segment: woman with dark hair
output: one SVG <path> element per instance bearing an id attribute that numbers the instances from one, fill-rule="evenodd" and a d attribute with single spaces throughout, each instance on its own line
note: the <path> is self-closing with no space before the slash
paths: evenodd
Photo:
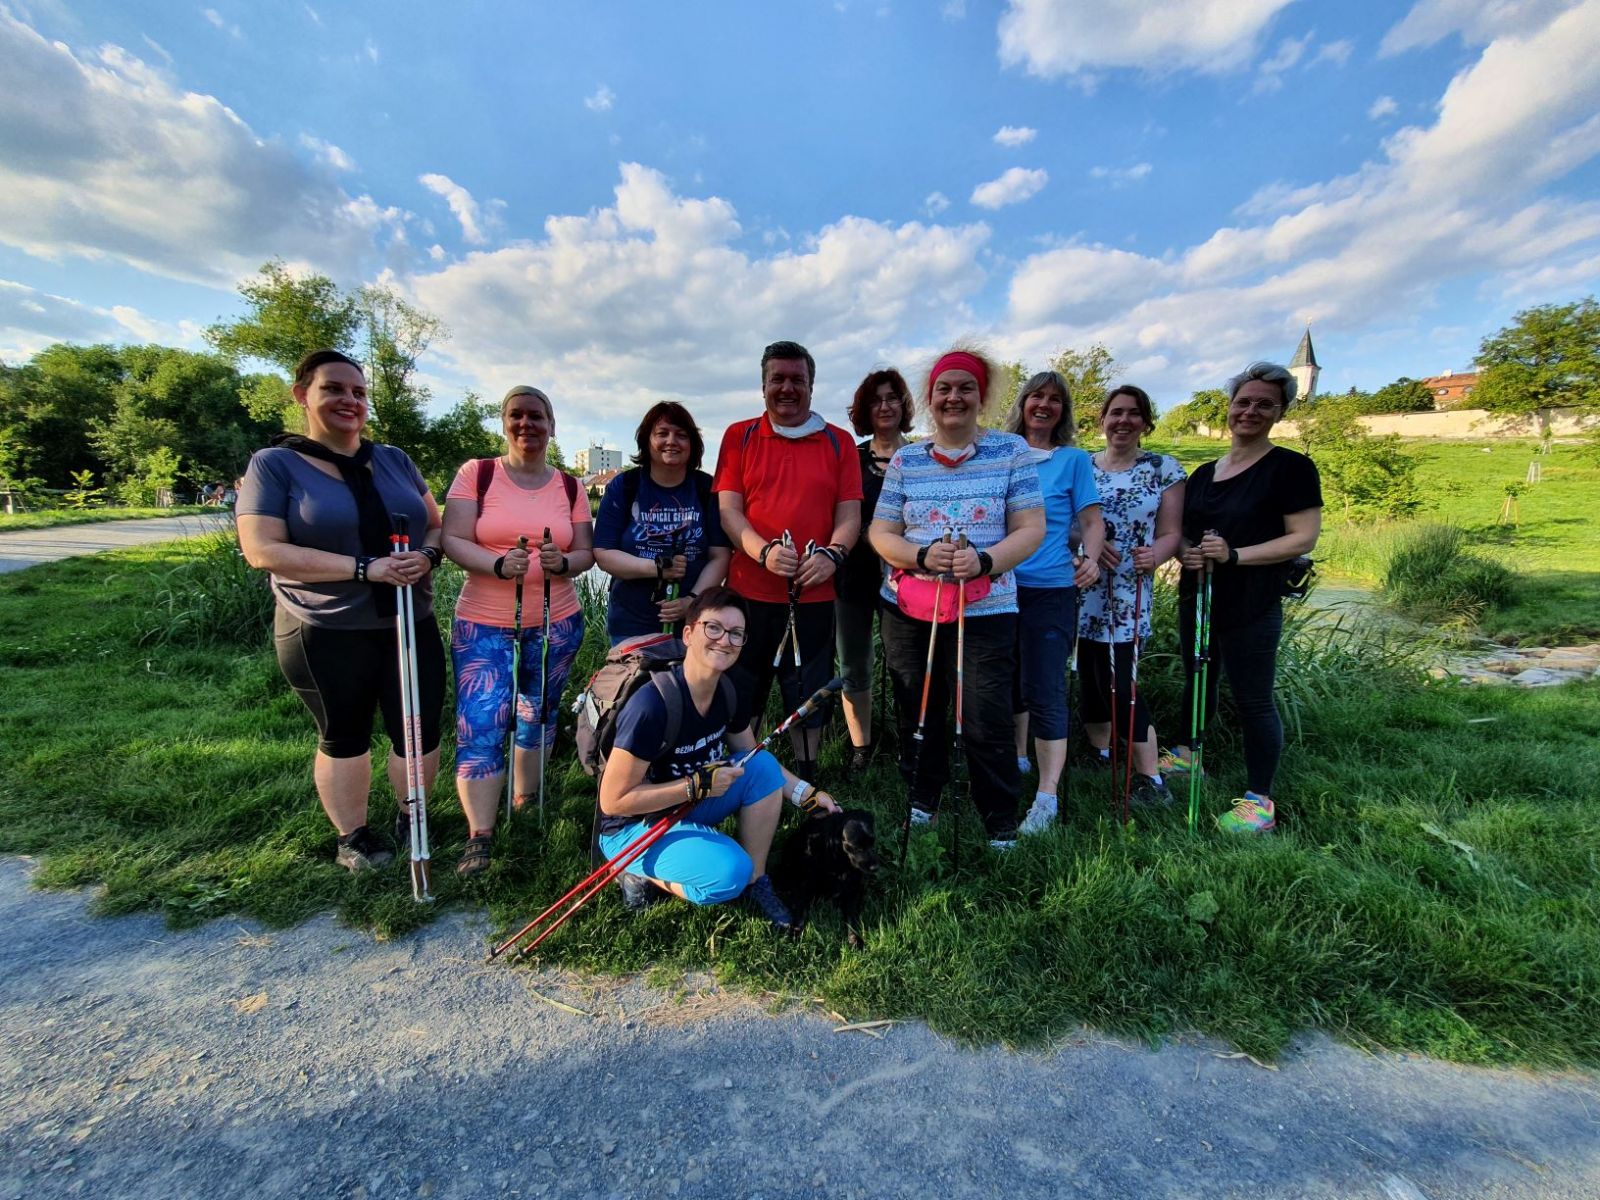
<path id="1" fill-rule="evenodd" d="M 885 654 L 896 693 L 902 773 L 908 784 L 911 821 L 931 823 L 949 774 L 948 716 L 958 683 L 957 650 L 964 640 L 963 739 L 973 798 L 993 848 L 1006 851 L 1016 845 L 1019 774 L 1011 746 L 1010 684 L 1015 673 L 1017 607 L 1013 569 L 1039 546 L 1045 527 L 1038 473 L 1023 439 L 984 427 L 978 422 L 999 372 L 985 353 L 958 348 L 941 355 L 929 372 L 924 401 L 933 436 L 900 448 L 891 458 L 870 529 L 871 543 L 892 571 L 881 591 L 880 615 Z M 957 591 L 966 597 L 964 639 L 955 621 Z M 926 729 L 918 721 L 924 686 L 928 689 Z M 931 635 L 934 652 L 931 673 L 926 670 Z"/>
<path id="2" fill-rule="evenodd" d="M 836 647 L 840 674 L 850 682 L 843 696 L 843 709 L 852 746 L 851 771 L 866 769 L 872 749 L 872 675 L 874 662 L 873 625 L 885 568 L 867 537 L 856 541 L 835 581 Z M 892 367 L 869 372 L 856 389 L 849 412 L 852 427 L 858 436 L 870 436 L 858 446 L 863 487 L 862 522 L 870 524 L 890 458 L 906 441 L 912 422 L 913 403 L 903 376 Z"/>
<path id="3" fill-rule="evenodd" d="M 1065 379 L 1057 371 L 1047 370 L 1031 376 L 1020 388 L 1005 428 L 1024 437 L 1038 471 L 1046 524 L 1043 542 L 1017 569 L 1017 669 L 1013 694 L 1015 749 L 1019 770 L 1026 770 L 1030 732 L 1037 752 L 1038 779 L 1035 796 L 1021 827 L 1024 834 L 1048 830 L 1058 819 L 1060 777 L 1065 766 L 1070 719 L 1067 677 L 1081 592 L 1098 582 L 1099 558 L 1105 531 L 1088 455 L 1072 444 L 1076 429 L 1070 393 Z"/>
<path id="4" fill-rule="evenodd" d="M 1246 773 L 1245 795 L 1216 819 L 1220 830 L 1235 833 L 1265 833 L 1275 828 L 1275 808 L 1271 793 L 1283 743 L 1282 722 L 1273 697 L 1287 563 L 1312 551 L 1320 532 L 1322 500 L 1319 473 L 1309 457 L 1270 442 L 1271 428 L 1296 398 L 1297 382 L 1281 365 L 1257 361 L 1228 381 L 1230 449 L 1221 459 L 1197 466 L 1186 487 L 1182 520 L 1180 603 L 1180 647 L 1188 667 L 1182 712 L 1193 712 L 1195 599 L 1204 567 L 1211 567 L 1210 670 L 1202 723 L 1214 709 L 1221 673 L 1227 675 L 1241 727 Z M 1169 769 L 1186 770 L 1191 766 L 1189 745 L 1178 745 L 1167 758 Z"/>
<path id="5" fill-rule="evenodd" d="M 1112 760 L 1110 743 L 1113 715 L 1119 728 L 1126 723 L 1126 700 L 1131 692 L 1135 608 L 1139 611 L 1139 638 L 1147 644 L 1151 634 L 1152 579 L 1155 569 L 1178 551 L 1186 474 L 1175 458 L 1141 449 L 1141 438 L 1156 425 L 1149 394 L 1131 384 L 1114 387 L 1101 403 L 1099 417 L 1107 447 L 1091 458 L 1105 521 L 1116 533 L 1115 542 L 1108 538 L 1099 560 L 1110 579 L 1111 603 L 1108 611 L 1106 587 L 1085 592 L 1080 617 L 1079 669 L 1082 688 L 1081 717 L 1096 761 L 1109 766 Z M 1156 733 L 1142 695 L 1136 697 L 1131 730 L 1123 730 L 1131 745 L 1137 774 L 1130 798 L 1135 807 L 1165 806 L 1172 799 L 1158 769 Z M 1111 713 L 1113 690 L 1123 711 Z"/>
<path id="6" fill-rule="evenodd" d="M 469 838 L 456 872 L 466 878 L 487 869 L 505 781 L 507 729 L 513 730 L 516 809 L 530 800 L 539 765 L 554 741 L 561 694 L 584 633 L 584 617 L 573 580 L 593 563 L 591 518 L 587 498 L 577 480 L 547 463 L 547 450 L 556 426 L 552 403 L 542 390 L 522 384 L 509 389 L 501 404 L 507 452 L 498 458 L 467 461 L 450 486 L 444 522 L 446 552 L 467 572 L 452 624 L 451 648 L 456 680 L 457 791 L 469 824 Z M 548 642 L 537 599 L 523 609 L 517 677 L 513 678 L 516 625 L 516 582 L 521 578 L 530 597 L 539 598 L 546 580 L 550 581 Z"/>
<path id="7" fill-rule="evenodd" d="M 595 559 L 611 577 L 606 631 L 612 645 L 632 637 L 678 626 L 698 593 L 726 580 L 731 553 L 711 491 L 711 477 L 700 469 L 705 442 L 690 412 L 681 404 L 663 400 L 650 408 L 637 428 L 635 465 L 612 479 L 601 498 L 595 525 Z M 669 599 L 669 589 L 676 583 L 677 597 Z"/>
<path id="8" fill-rule="evenodd" d="M 431 573 L 440 561 L 440 514 L 421 472 L 403 451 L 361 437 L 368 415 L 367 385 L 360 364 L 336 350 L 309 353 L 296 368 L 292 395 L 304 414 L 306 434 L 282 434 L 252 456 L 238 493 L 237 524 L 241 548 L 249 565 L 269 571 L 275 602 L 275 648 L 282 673 L 313 715 L 320 736 L 312 770 L 320 802 L 339 835 L 335 861 L 354 873 L 390 862 L 393 851 L 368 828 L 373 713 L 380 710 L 391 747 L 386 771 L 400 807 L 396 836 L 408 837 L 407 788 L 395 625 L 398 586 L 413 586 L 424 785 L 430 789 L 438 767 L 439 721 L 445 678 L 443 649 L 431 607 Z M 392 515 L 404 515 L 417 550 L 392 554 Z"/>

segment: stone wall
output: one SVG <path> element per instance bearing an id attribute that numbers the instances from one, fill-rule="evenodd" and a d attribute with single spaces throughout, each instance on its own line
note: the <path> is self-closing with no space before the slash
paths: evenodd
<path id="1" fill-rule="evenodd" d="M 1596 418 L 1584 418 L 1571 409 L 1545 409 L 1528 416 L 1511 416 L 1478 409 L 1455 409 L 1446 411 L 1362 416 L 1357 420 L 1368 432 L 1376 435 L 1397 434 L 1404 438 L 1482 439 L 1503 438 L 1539 438 L 1547 430 L 1554 438 L 1575 438 L 1584 436 L 1596 426 Z M 1296 421 L 1284 420 L 1273 427 L 1274 438 L 1298 437 Z"/>

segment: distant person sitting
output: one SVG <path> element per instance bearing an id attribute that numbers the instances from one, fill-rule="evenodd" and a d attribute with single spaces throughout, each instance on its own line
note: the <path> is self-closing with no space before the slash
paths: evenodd
<path id="1" fill-rule="evenodd" d="M 637 912 L 670 893 L 700 906 L 745 897 L 779 930 L 788 932 L 794 923 L 766 875 L 766 859 L 780 818 L 783 799 L 833 813 L 839 809 L 831 797 L 784 769 L 770 752 L 761 749 L 740 767 L 729 762 L 754 746 L 748 696 L 735 692 L 731 703 L 719 681 L 738 660 L 748 637 L 748 605 L 738 594 L 721 585 L 703 591 L 688 608 L 683 632 L 686 660 L 671 673 L 680 693 L 682 718 L 669 746 L 667 704 L 655 686 L 641 687 L 620 711 L 600 790 L 600 847 L 609 859 L 623 853 L 664 813 L 687 799 L 699 802 L 618 877 L 626 906 Z M 718 831 L 715 826 L 738 813 L 737 840 Z"/>

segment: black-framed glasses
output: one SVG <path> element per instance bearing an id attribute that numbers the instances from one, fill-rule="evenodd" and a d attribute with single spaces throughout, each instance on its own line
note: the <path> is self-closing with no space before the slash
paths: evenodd
<path id="1" fill-rule="evenodd" d="M 741 647 L 745 644 L 747 637 L 747 631 L 742 628 L 734 628 L 726 627 L 713 620 L 703 620 L 697 623 L 709 641 L 721 641 L 725 636 L 733 647 Z"/>

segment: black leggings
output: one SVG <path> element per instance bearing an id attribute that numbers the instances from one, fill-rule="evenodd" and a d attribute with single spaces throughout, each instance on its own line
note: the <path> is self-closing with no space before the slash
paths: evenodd
<path id="1" fill-rule="evenodd" d="M 1111 656 L 1107 643 L 1079 638 L 1078 659 L 1081 687 L 1081 719 L 1085 725 L 1112 723 Z M 1115 645 L 1116 673 L 1116 700 L 1115 727 L 1120 737 L 1126 737 L 1128 699 L 1131 693 L 1132 642 L 1122 642 Z M 1137 733 L 1130 739 L 1135 743 L 1144 742 L 1152 725 L 1142 692 L 1135 700 L 1133 726 Z"/>
<path id="2" fill-rule="evenodd" d="M 1248 789 L 1262 796 L 1270 796 L 1284 741 L 1282 722 L 1274 700 L 1276 660 L 1283 624 L 1281 602 L 1274 602 L 1273 607 L 1248 624 L 1228 629 L 1212 624 L 1207 693 L 1203 720 L 1207 725 L 1216 706 L 1221 674 L 1226 673 L 1241 726 Z M 1182 714 L 1186 723 L 1192 714 L 1195 682 L 1193 671 L 1194 615 L 1192 600 L 1184 599 L 1179 606 L 1179 639 L 1186 669 Z M 1186 724 L 1183 736 L 1190 735 Z"/>
<path id="3" fill-rule="evenodd" d="M 274 635 L 276 656 L 284 676 L 312 714 L 319 733 L 319 750 L 330 758 L 355 758 L 370 751 L 374 711 L 381 709 L 385 729 L 396 756 L 404 755 L 404 734 L 398 678 L 397 636 L 394 629 L 343 629 L 319 627 L 301 621 L 280 606 L 276 609 Z M 444 653 L 437 624 L 430 613 L 418 613 L 416 631 L 422 752 L 427 754 L 438 748 L 445 679 Z"/>

